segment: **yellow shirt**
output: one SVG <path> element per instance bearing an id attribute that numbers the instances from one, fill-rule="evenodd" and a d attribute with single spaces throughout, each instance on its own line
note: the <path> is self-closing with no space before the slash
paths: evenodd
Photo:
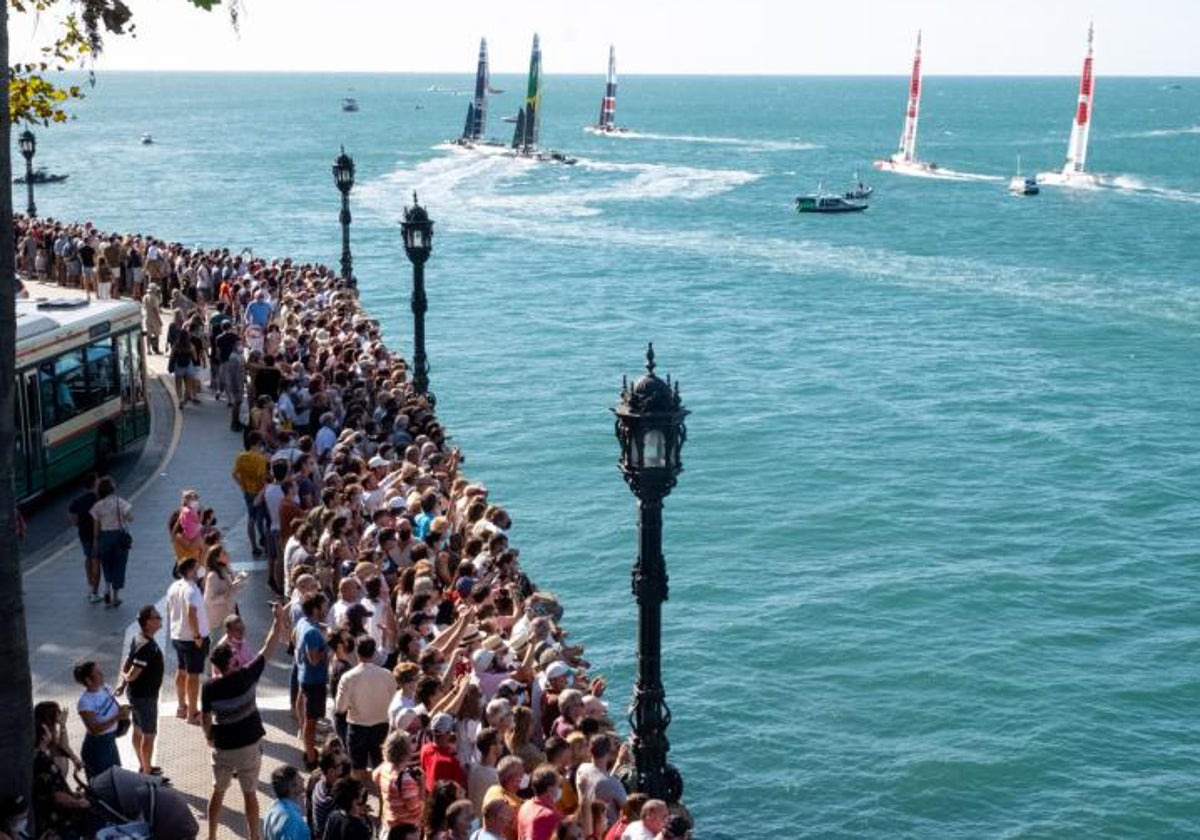
<path id="1" fill-rule="evenodd" d="M 259 450 L 241 452 L 235 460 L 233 467 L 233 475 L 245 493 L 257 494 L 261 491 L 267 480 L 269 467 L 267 456 Z"/>

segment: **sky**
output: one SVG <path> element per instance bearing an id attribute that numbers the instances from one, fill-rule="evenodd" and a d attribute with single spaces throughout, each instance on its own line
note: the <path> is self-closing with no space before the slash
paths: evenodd
<path id="1" fill-rule="evenodd" d="M 206 14 L 183 0 L 128 0 L 137 21 L 137 38 L 110 38 L 97 70 L 155 70 L 472 73 L 480 36 L 488 37 L 493 73 L 524 72 L 534 31 L 541 35 L 546 73 L 604 73 L 609 43 L 615 44 L 621 74 L 900 75 L 906 73 L 917 29 L 924 30 L 924 71 L 930 75 L 1072 75 L 1078 73 L 1089 19 L 1096 22 L 1097 73 L 1108 75 L 1200 75 L 1200 0 L 805 0 L 526 0 L 522 3 L 474 0 L 244 0 L 240 31 L 234 32 L 224 9 Z M 15 14 L 10 21 L 10 47 L 14 61 L 29 60 L 54 31 L 54 20 Z"/>

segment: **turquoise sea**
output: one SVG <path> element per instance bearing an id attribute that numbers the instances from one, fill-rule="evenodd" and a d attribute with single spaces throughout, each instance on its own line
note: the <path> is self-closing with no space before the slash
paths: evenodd
<path id="1" fill-rule="evenodd" d="M 469 87 L 474 51 L 467 42 L 462 76 L 369 75 L 102 74 L 73 124 L 40 131 L 37 163 L 71 175 L 67 185 L 38 189 L 41 213 L 203 245 L 337 262 L 341 242 L 330 165 L 342 143 L 358 163 L 352 241 L 364 299 L 398 349 L 410 345 L 409 272 L 396 224 L 414 189 L 437 224 L 429 275 L 429 358 L 440 413 L 469 457 L 468 470 L 513 511 L 515 541 L 537 581 L 564 596 L 570 630 L 605 676 L 617 717 L 630 698 L 636 615 L 628 577 L 635 550 L 635 504 L 618 473 L 611 415 L 623 374 L 637 374 L 649 339 L 692 410 L 683 474 L 665 509 L 665 537 L 671 584 L 664 629 L 672 757 L 684 776 L 701 837 L 1171 838 L 1200 835 L 1200 625 L 1198 621 L 1200 486 L 1200 79 L 1098 79 L 1090 164 L 1108 186 L 1017 199 L 1004 191 L 1019 154 L 1026 172 L 1061 167 L 1078 82 L 1072 78 L 926 78 L 919 152 L 947 168 L 998 180 L 930 180 L 869 173 L 871 158 L 891 153 L 901 130 L 904 78 L 622 78 L 616 115 L 635 135 L 599 138 L 581 132 L 598 110 L 603 77 L 546 77 L 542 140 L 581 158 L 577 167 L 531 164 L 437 148 L 460 130 L 469 98 L 427 89 Z M 791 207 L 796 193 L 847 186 L 856 168 L 877 187 L 870 211 L 850 217 L 798 217 Z M 508 137 L 523 79 L 497 76 L 490 134 Z M 359 114 L 339 111 L 345 95 L 360 100 Z"/>

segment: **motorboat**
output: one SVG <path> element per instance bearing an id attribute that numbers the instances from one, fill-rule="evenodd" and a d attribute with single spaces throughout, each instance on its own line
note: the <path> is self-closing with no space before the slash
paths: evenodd
<path id="1" fill-rule="evenodd" d="M 1010 179 L 1008 187 L 1009 192 L 1017 195 L 1030 196 L 1034 196 L 1040 194 L 1040 189 L 1036 177 L 1017 174 Z"/>
<path id="2" fill-rule="evenodd" d="M 140 143 L 143 145 L 150 145 L 154 143 L 154 140 L 151 134 L 145 133 L 141 136 Z"/>
<path id="3" fill-rule="evenodd" d="M 832 194 L 817 193 L 817 194 L 803 195 L 796 197 L 796 209 L 798 213 L 837 213 L 860 212 L 868 209 L 868 204 L 864 201 L 856 201 Z"/>
<path id="4" fill-rule="evenodd" d="M 33 171 L 31 180 L 34 185 L 38 185 L 60 183 L 68 179 L 70 175 L 62 174 L 56 174 L 50 173 L 43 168 L 39 168 Z M 14 184 L 27 184 L 27 179 L 23 176 L 12 179 Z"/>
<path id="5" fill-rule="evenodd" d="M 358 112 L 360 109 L 359 105 L 356 99 L 352 97 L 346 97 L 342 99 L 341 108 L 343 112 Z"/>
<path id="6" fill-rule="evenodd" d="M 1021 173 L 1021 165 L 1020 156 L 1017 157 L 1017 172 L 1009 181 L 1008 189 L 1012 194 L 1027 196 L 1034 196 L 1040 194 L 1040 189 L 1036 177 L 1023 175 Z"/>
<path id="7" fill-rule="evenodd" d="M 856 172 L 854 176 L 855 186 L 843 194 L 843 198 L 852 201 L 864 201 L 869 199 L 873 193 L 873 187 L 864 183 Z"/>

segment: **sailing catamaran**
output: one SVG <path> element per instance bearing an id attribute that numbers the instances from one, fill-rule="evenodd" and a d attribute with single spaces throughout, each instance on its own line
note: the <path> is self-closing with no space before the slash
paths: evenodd
<path id="1" fill-rule="evenodd" d="M 1062 171 L 1037 173 L 1037 182 L 1044 185 L 1077 187 L 1094 187 L 1100 184 L 1098 176 L 1085 171 L 1087 150 L 1094 99 L 1093 50 L 1093 25 L 1089 24 L 1087 53 L 1084 60 L 1076 111 L 1068 146 L 1066 161 Z"/>
<path id="2" fill-rule="evenodd" d="M 585 128 L 589 132 L 599 134 L 613 134 L 626 133 L 629 129 L 615 125 L 615 103 L 617 86 L 616 77 L 615 47 L 610 44 L 606 88 L 601 104 L 599 117 L 596 124 Z"/>
<path id="3" fill-rule="evenodd" d="M 898 150 L 887 159 L 876 160 L 873 165 L 875 169 L 900 174 L 919 175 L 935 173 L 938 167 L 935 163 L 919 161 L 916 156 L 916 144 L 921 91 L 921 52 L 922 36 L 919 30 L 917 39 L 911 74 L 908 102 L 904 126 Z"/>
<path id="4" fill-rule="evenodd" d="M 456 145 L 467 148 L 474 148 L 478 146 L 489 146 L 504 147 L 502 142 L 485 139 L 487 116 L 487 96 L 493 92 L 490 86 L 488 54 L 486 38 L 481 38 L 478 59 L 473 99 L 468 107 L 462 135 L 454 141 Z"/>
<path id="5" fill-rule="evenodd" d="M 536 33 L 533 38 L 533 42 L 525 103 L 518 113 L 511 148 L 513 156 L 542 161 L 551 161 L 574 165 L 576 159 L 559 152 L 548 150 L 540 150 L 538 145 L 540 125 L 541 97 L 541 54 L 539 37 Z"/>

